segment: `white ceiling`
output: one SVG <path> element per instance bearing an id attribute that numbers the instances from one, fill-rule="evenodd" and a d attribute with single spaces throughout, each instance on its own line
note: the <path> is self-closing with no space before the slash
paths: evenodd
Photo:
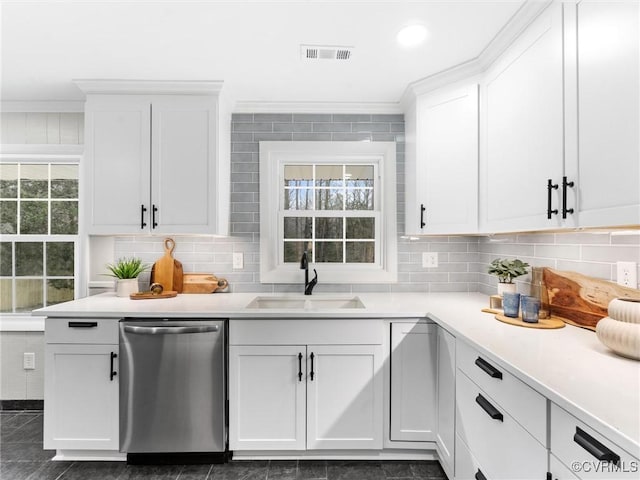
<path id="1" fill-rule="evenodd" d="M 525 1 L 521 0 L 485 1 L 278 1 L 96 1 L 3 1 L 1 7 L 1 95 L 3 101 L 53 101 L 80 100 L 84 98 L 71 79 L 220 80 L 224 80 L 224 89 L 235 101 L 256 102 L 397 102 L 410 83 L 477 57 Z M 299 44 L 343 45 L 355 47 L 353 59 L 347 62 L 329 61 L 305 62 L 300 59 Z M 427 42 L 418 48 L 404 49 L 396 44 L 395 37 L 400 28 L 412 22 L 424 23 L 430 32 Z"/>

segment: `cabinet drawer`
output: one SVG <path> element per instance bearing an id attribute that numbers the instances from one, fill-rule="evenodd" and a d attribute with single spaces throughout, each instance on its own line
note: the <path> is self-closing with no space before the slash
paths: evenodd
<path id="1" fill-rule="evenodd" d="M 465 443 L 456 434 L 455 443 L 455 480 L 475 480 L 476 478 L 481 479 L 481 474 L 488 480 L 491 478 L 486 470 L 483 469 L 475 458 L 471 453 Z"/>
<path id="2" fill-rule="evenodd" d="M 89 344 L 119 344 L 119 319 L 115 318 L 47 318 L 45 321 L 45 342 L 51 344 L 72 344 L 76 343 Z"/>
<path id="3" fill-rule="evenodd" d="M 551 474 L 551 480 L 580 480 L 574 473 L 557 459 L 554 455 L 550 455 L 549 462 L 549 470 Z"/>
<path id="4" fill-rule="evenodd" d="M 467 445 L 471 453 L 486 470 L 485 476 L 490 480 L 508 480 L 545 478 L 547 470 L 547 450 L 502 408 L 497 403 L 494 398 L 474 384 L 464 373 L 459 372 L 456 379 L 456 394 L 457 404 L 456 431 L 461 440 Z M 546 416 L 535 419 L 546 425 Z"/>
<path id="5" fill-rule="evenodd" d="M 551 409 L 551 452 L 580 479 L 616 480 L 629 479 L 639 479 L 640 465 L 639 460 L 619 447 L 587 425 L 553 403 Z M 617 463 L 617 467 L 603 459 L 611 457 L 613 464 Z M 604 460 L 599 460 L 599 456 Z"/>
<path id="6" fill-rule="evenodd" d="M 229 325 L 229 345 L 295 345 L 318 344 L 326 345 L 337 344 L 345 345 L 349 344 L 378 345 L 383 343 L 383 321 L 373 319 L 321 319 L 317 320 L 293 319 L 241 319 L 231 319 Z"/>
<path id="7" fill-rule="evenodd" d="M 457 341 L 457 366 L 483 390 L 489 395 L 533 436 L 542 444 L 546 446 L 547 432 L 546 413 L 546 398 L 520 380 L 500 367 L 494 362 L 464 342 Z"/>

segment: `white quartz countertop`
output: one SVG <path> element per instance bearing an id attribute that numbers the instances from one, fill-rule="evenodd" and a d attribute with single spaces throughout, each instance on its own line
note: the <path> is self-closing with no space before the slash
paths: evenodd
<path id="1" fill-rule="evenodd" d="M 481 309 L 488 306 L 488 296 L 476 293 L 408 293 L 316 294 L 313 298 L 347 298 L 358 296 L 366 308 L 328 309 L 249 309 L 245 307 L 257 296 L 267 297 L 271 294 L 243 293 L 217 293 L 208 295 L 182 294 L 172 299 L 134 300 L 117 297 L 113 294 L 102 294 L 37 310 L 33 314 L 51 317 L 94 317 L 119 319 L 125 317 L 153 318 L 164 317 L 181 318 L 280 319 L 302 320 L 314 318 L 414 318 L 427 316 L 460 339 L 469 343 L 549 399 L 585 422 L 636 457 L 640 459 L 640 362 L 618 356 L 600 343 L 594 332 L 568 325 L 563 329 L 545 330 L 518 327 L 498 322 L 492 314 L 482 313 Z M 295 299 L 304 297 L 292 294 Z"/>

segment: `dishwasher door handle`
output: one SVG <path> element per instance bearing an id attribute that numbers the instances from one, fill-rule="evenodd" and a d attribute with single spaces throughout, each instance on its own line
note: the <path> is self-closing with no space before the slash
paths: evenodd
<path id="1" fill-rule="evenodd" d="M 125 325 L 124 328 L 125 332 L 137 334 L 153 335 L 164 334 L 179 334 L 202 333 L 219 332 L 219 325 L 195 326 L 177 326 L 173 327 L 159 326 L 155 326 L 149 327 L 143 326 Z"/>

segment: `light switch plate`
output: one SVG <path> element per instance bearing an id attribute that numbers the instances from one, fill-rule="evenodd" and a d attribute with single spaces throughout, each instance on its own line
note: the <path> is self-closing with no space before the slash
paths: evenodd
<path id="1" fill-rule="evenodd" d="M 233 255 L 233 269 L 243 269 L 244 267 L 243 252 L 234 252 Z"/>
<path id="2" fill-rule="evenodd" d="M 34 370 L 35 368 L 35 353 L 29 352 L 31 353 L 24 353 L 23 360 L 23 369 L 28 370 Z"/>

